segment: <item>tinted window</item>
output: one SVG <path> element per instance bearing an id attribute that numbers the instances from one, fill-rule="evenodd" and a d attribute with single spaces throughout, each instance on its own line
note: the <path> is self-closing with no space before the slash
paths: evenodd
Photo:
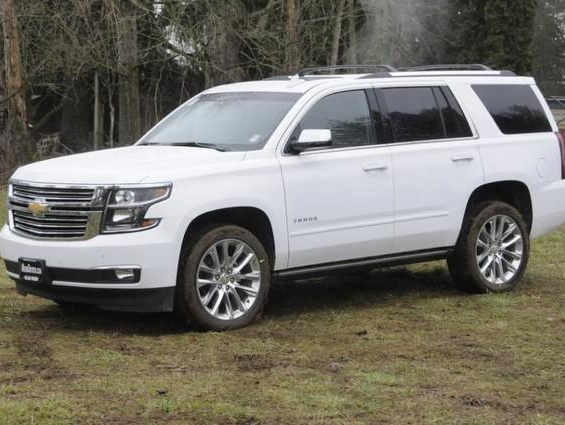
<path id="1" fill-rule="evenodd" d="M 245 151 L 261 149 L 265 144 L 276 127 L 301 95 L 293 93 L 263 92 L 231 92 L 227 93 L 204 94 L 173 112 L 143 140 L 142 144 L 160 144 L 164 145 L 187 142 L 194 142 L 214 144 L 226 150 L 235 151 Z"/>
<path id="2" fill-rule="evenodd" d="M 552 131 L 550 124 L 538 100 L 530 86 L 524 85 L 474 85 L 473 88 L 495 121 L 502 133 L 509 134 L 547 132 Z"/>
<path id="3" fill-rule="evenodd" d="M 403 88 L 389 88 L 381 89 L 387 106 L 394 136 L 396 142 L 439 139 L 444 138 L 444 133 L 442 121 L 440 114 L 432 89 L 428 87 L 407 87 Z"/>
<path id="4" fill-rule="evenodd" d="M 452 138 L 471 137 L 472 133 L 468 123 L 459 105 L 448 87 L 444 87 L 434 89 L 445 127 L 446 135 L 447 138 Z"/>
<path id="5" fill-rule="evenodd" d="M 366 96 L 364 90 L 358 90 L 333 94 L 326 97 L 317 102 L 308 112 L 302 120 L 300 124 L 300 130 L 305 129 L 330 129 L 332 132 L 332 148 L 339 148 L 355 146 L 368 145 L 372 143 L 373 138 L 371 118 Z"/>

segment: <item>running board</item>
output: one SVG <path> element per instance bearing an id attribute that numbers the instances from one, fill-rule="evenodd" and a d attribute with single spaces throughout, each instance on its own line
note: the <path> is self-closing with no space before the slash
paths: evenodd
<path id="1" fill-rule="evenodd" d="M 453 248 L 440 248 L 438 249 L 417 251 L 383 256 L 366 258 L 321 264 L 301 267 L 277 271 L 274 272 L 274 277 L 281 278 L 293 278 L 297 276 L 325 274 L 346 269 L 369 269 L 399 265 L 404 265 L 446 259 Z"/>

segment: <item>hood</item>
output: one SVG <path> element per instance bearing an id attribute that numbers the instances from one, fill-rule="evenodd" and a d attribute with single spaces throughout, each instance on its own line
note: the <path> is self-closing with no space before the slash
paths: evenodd
<path id="1" fill-rule="evenodd" d="M 221 166 L 231 162 L 241 162 L 245 157 L 245 152 L 221 152 L 211 149 L 175 146 L 133 146 L 129 147 L 110 149 L 68 156 L 37 162 L 21 167 L 14 173 L 13 178 L 25 181 L 43 183 L 82 184 L 123 184 L 148 183 L 152 182 L 152 175 L 160 176 L 167 175 L 172 179 L 179 174 L 185 175 L 195 172 L 213 168 L 217 165 Z"/>

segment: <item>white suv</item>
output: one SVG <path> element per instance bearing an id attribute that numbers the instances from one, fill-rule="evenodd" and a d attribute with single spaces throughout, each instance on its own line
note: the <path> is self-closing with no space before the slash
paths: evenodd
<path id="1" fill-rule="evenodd" d="M 523 276 L 528 261 L 530 240 L 558 228 L 565 220 L 565 148 L 549 109 L 533 79 L 477 66 L 420 68 L 399 71 L 380 65 L 373 74 L 320 75 L 309 69 L 294 76 L 220 86 L 203 92 L 175 110 L 133 146 L 54 159 L 20 167 L 10 180 L 8 196 L 8 222 L 0 234 L 0 247 L 7 271 L 21 294 L 33 294 L 63 303 L 92 303 L 106 309 L 136 311 L 177 311 L 184 319 L 206 329 L 220 330 L 248 325 L 264 308 L 272 279 L 349 269 L 371 269 L 378 266 L 446 259 L 455 280 L 476 290 L 498 292 L 513 289 Z"/>

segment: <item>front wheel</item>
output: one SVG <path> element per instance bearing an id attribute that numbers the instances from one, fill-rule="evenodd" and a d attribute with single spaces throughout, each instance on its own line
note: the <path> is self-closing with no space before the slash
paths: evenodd
<path id="1" fill-rule="evenodd" d="M 238 328 L 248 325 L 260 315 L 265 304 L 269 289 L 271 276 L 269 258 L 262 244 L 254 234 L 244 228 L 233 225 L 220 225 L 201 231 L 186 251 L 185 258 L 181 259 L 181 271 L 179 278 L 177 296 L 177 308 L 183 319 L 204 329 L 219 331 Z"/>
<path id="2" fill-rule="evenodd" d="M 500 292 L 512 290 L 518 285 L 526 270 L 529 257 L 530 244 L 527 226 L 520 212 L 508 204 L 497 201 L 481 203 L 474 209 L 466 220 L 460 236 L 454 251 L 448 259 L 449 270 L 455 280 L 467 288 L 481 292 Z"/>

